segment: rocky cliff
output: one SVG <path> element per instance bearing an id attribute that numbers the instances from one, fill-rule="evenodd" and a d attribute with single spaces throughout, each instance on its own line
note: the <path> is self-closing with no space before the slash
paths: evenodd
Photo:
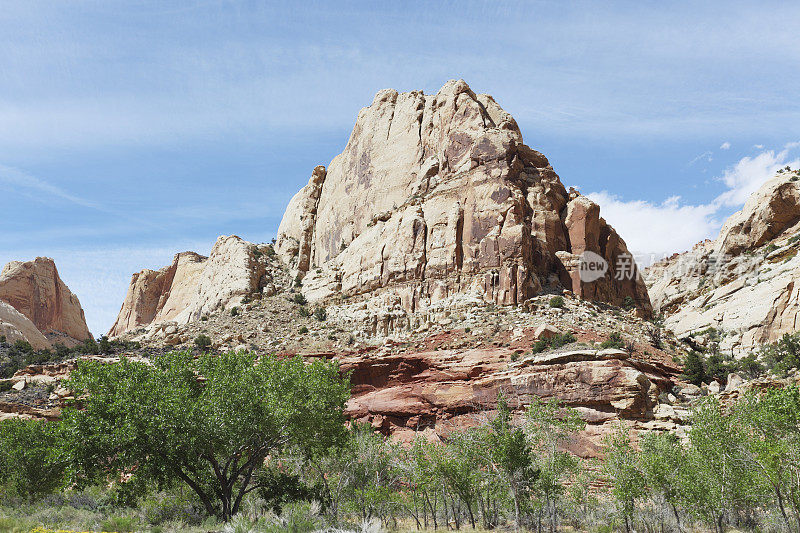
<path id="1" fill-rule="evenodd" d="M 38 257 L 34 260 L 25 262 L 14 261 L 7 264 L 0 274 L 0 300 L 7 303 L 30 321 L 38 331 L 52 342 L 59 342 L 70 345 L 91 338 L 85 319 L 83 310 L 78 299 L 61 280 L 53 260 L 49 258 Z M 36 341 L 27 338 L 32 345 L 40 341 L 35 335 Z"/>
<path id="2" fill-rule="evenodd" d="M 651 309 L 646 287 L 634 264 L 631 268 L 625 243 L 600 216 L 598 205 L 574 191 L 567 192 L 545 156 L 525 145 L 515 120 L 488 95 L 476 95 L 463 80 L 448 82 L 436 95 L 388 90 L 379 92 L 370 106 L 361 110 L 344 151 L 326 167 L 316 166 L 307 185 L 291 200 L 279 228 L 275 249 L 303 281 L 303 292 L 310 300 L 323 301 L 369 294 L 371 298 L 398 299 L 404 310 L 414 312 L 446 298 L 465 296 L 499 304 L 519 304 L 544 290 L 569 289 L 582 298 L 619 304 L 630 296 L 644 315 Z M 594 281 L 582 281 L 579 272 L 583 252 L 594 252 L 610 265 L 607 274 Z"/>
<path id="3" fill-rule="evenodd" d="M 783 171 L 766 183 L 748 199 L 742 209 L 727 220 L 716 239 L 699 243 L 690 251 L 675 255 L 647 269 L 647 282 L 655 310 L 664 313 L 666 326 L 682 337 L 713 327 L 723 332 L 721 347 L 741 354 L 763 343 L 772 342 L 785 333 L 792 333 L 800 329 L 800 249 L 800 172 Z"/>
<path id="4" fill-rule="evenodd" d="M 274 292 L 271 277 L 266 275 L 265 258 L 257 246 L 247 242 L 236 236 L 222 236 L 217 240 L 208 258 L 193 252 L 178 253 L 175 257 L 172 264 L 157 271 L 146 269 L 133 275 L 127 294 L 115 323 L 109 332 L 109 336 L 116 336 L 128 331 L 155 324 L 171 321 L 182 324 L 198 321 L 206 314 L 239 305 L 243 297 L 251 297 L 265 290 Z"/>

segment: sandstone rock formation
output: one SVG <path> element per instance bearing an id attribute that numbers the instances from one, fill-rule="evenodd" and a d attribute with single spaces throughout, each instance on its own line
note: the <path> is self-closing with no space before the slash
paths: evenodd
<path id="1" fill-rule="evenodd" d="M 646 287 L 634 264 L 624 273 L 618 267 L 629 256 L 625 243 L 599 215 L 599 206 L 574 191 L 567 192 L 545 156 L 525 145 L 515 120 L 488 95 L 476 95 L 463 80 L 448 82 L 436 95 L 388 90 L 379 92 L 370 106 L 361 110 L 345 150 L 327 166 L 315 168 L 308 183 L 290 202 L 278 231 L 276 250 L 303 280 L 303 292 L 309 299 L 320 301 L 366 294 L 399 299 L 405 311 L 416 311 L 438 301 L 462 295 L 500 304 L 520 304 L 541 291 L 567 289 L 584 298 L 619 304 L 629 295 L 644 315 L 651 309 Z M 596 281 L 582 281 L 579 272 L 583 252 L 595 252 L 611 266 L 608 273 Z"/>
<path id="2" fill-rule="evenodd" d="M 60 278 L 53 259 L 38 256 L 35 260 L 26 262 L 16 261 L 8 263 L 0 274 L 0 300 L 7 303 L 30 320 L 41 333 L 53 342 L 72 344 L 91 338 L 79 300 L 68 288 Z"/>
<path id="3" fill-rule="evenodd" d="M 236 236 L 220 236 L 207 257 L 191 252 L 178 253 L 175 257 L 172 264 L 157 271 L 146 269 L 134 274 L 127 294 L 115 323 L 109 332 L 109 336 L 117 336 L 127 331 L 168 321 L 184 324 L 200 320 L 203 315 L 222 309 L 227 309 L 240 304 L 243 297 L 251 297 L 258 294 L 272 283 L 266 273 L 264 254 L 254 245 Z"/>
<path id="4" fill-rule="evenodd" d="M 433 437 L 446 437 L 449 432 L 480 423 L 495 407 L 498 394 L 503 392 L 514 408 L 523 408 L 535 398 L 558 399 L 563 405 L 575 408 L 587 425 L 572 451 L 583 457 L 597 457 L 602 438 L 616 423 L 626 422 L 638 429 L 652 429 L 660 424 L 654 413 L 660 394 L 671 390 L 677 368 L 667 362 L 638 357 L 630 358 L 627 353 L 617 350 L 580 349 L 551 354 L 546 357 L 529 356 L 515 362 L 512 357 L 513 350 L 505 348 L 461 350 L 445 350 L 405 354 L 358 354 L 339 358 L 342 370 L 352 372 L 353 396 L 345 411 L 351 418 L 370 423 L 376 428 L 401 440 L 411 439 L 418 431 Z"/>
<path id="5" fill-rule="evenodd" d="M 766 183 L 748 199 L 743 208 L 728 219 L 715 240 L 701 242 L 688 252 L 677 254 L 647 269 L 647 282 L 655 310 L 666 315 L 665 325 L 681 337 L 712 327 L 724 331 L 721 347 L 740 354 L 764 343 L 772 342 L 784 334 L 800 331 L 800 245 L 800 173 L 784 171 Z"/>
<path id="6" fill-rule="evenodd" d="M 51 344 L 29 319 L 7 303 L 0 301 L 0 336 L 5 337 L 8 343 L 13 343 L 20 340 L 27 341 L 32 345 L 34 349 L 42 349 L 51 348 Z"/>

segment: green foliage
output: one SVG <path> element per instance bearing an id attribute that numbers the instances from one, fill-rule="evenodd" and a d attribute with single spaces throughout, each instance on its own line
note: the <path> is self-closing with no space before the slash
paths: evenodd
<path id="1" fill-rule="evenodd" d="M 625 348 L 625 342 L 620 333 L 615 331 L 610 334 L 608 339 L 607 339 L 601 343 L 601 348 L 606 349 L 610 348 L 623 349 Z"/>
<path id="2" fill-rule="evenodd" d="M 7 485 L 17 494 L 28 499 L 52 492 L 62 484 L 64 468 L 64 461 L 59 449 L 59 424 L 52 422 L 18 419 L 8 419 L 0 423 L 0 487 Z"/>
<path id="3" fill-rule="evenodd" d="M 197 349 L 201 351 L 207 351 L 211 348 L 212 344 L 212 340 L 209 336 L 204 334 L 199 334 L 194 340 L 194 344 Z"/>
<path id="4" fill-rule="evenodd" d="M 325 308 L 323 307 L 316 307 L 314 311 L 314 317 L 319 321 L 325 321 L 327 318 L 327 313 Z"/>
<path id="5" fill-rule="evenodd" d="M 702 355 L 695 351 L 692 351 L 687 354 L 683 369 L 682 378 L 688 382 L 700 386 L 706 381 L 707 377 Z"/>
<path id="6" fill-rule="evenodd" d="M 563 308 L 565 304 L 564 298 L 560 296 L 553 296 L 549 301 L 549 307 L 554 308 Z"/>
<path id="7" fill-rule="evenodd" d="M 233 317 L 235 317 L 239 315 L 240 314 L 238 306 L 235 306 L 230 309 L 230 315 Z"/>
<path id="8" fill-rule="evenodd" d="M 636 307 L 636 303 L 632 296 L 626 296 L 623 300 L 621 306 L 623 309 L 627 310 L 631 310 L 635 308 Z"/>
<path id="9" fill-rule="evenodd" d="M 123 359 L 117 364 L 104 365 L 94 361 L 81 361 L 69 382 L 77 397 L 85 395 L 82 408 L 65 411 L 64 424 L 71 457 L 73 482 L 83 483 L 136 470 L 133 477 L 161 484 L 179 482 L 186 484 L 197 494 L 207 512 L 227 521 L 238 512 L 245 493 L 257 486 L 255 477 L 267 456 L 293 447 L 306 456 L 315 456 L 343 439 L 342 409 L 349 396 L 349 384 L 340 378 L 335 364 L 317 360 L 307 364 L 302 358 L 282 359 L 245 353 L 239 354 L 202 355 L 196 359 L 188 352 L 175 352 L 153 358 L 152 365 Z"/>
<path id="10" fill-rule="evenodd" d="M 636 501 L 645 495 L 645 477 L 639 466 L 636 454 L 631 441 L 630 430 L 623 426 L 619 426 L 603 440 L 605 441 L 603 470 L 612 482 L 611 492 L 617 504 L 618 511 L 625 522 L 627 531 L 629 521 L 633 519 Z"/>
<path id="11" fill-rule="evenodd" d="M 306 326 L 302 326 L 298 329 L 298 333 L 301 334 L 306 334 L 310 331 L 309 330 Z"/>
<path id="12" fill-rule="evenodd" d="M 777 341 L 762 348 L 759 355 L 767 369 L 780 376 L 785 376 L 792 369 L 800 367 L 800 334 L 796 333 L 794 334 L 785 334 Z"/>
<path id="13" fill-rule="evenodd" d="M 293 302 L 299 305 L 303 306 L 307 304 L 307 300 L 303 294 L 299 292 L 298 292 L 294 294 L 293 298 Z"/>
<path id="14" fill-rule="evenodd" d="M 306 307 L 302 306 L 298 308 L 298 314 L 302 317 L 308 317 L 312 314 Z"/>
<path id="15" fill-rule="evenodd" d="M 572 332 L 567 332 L 565 333 L 557 334 L 548 339 L 541 339 L 535 342 L 532 349 L 532 353 L 540 353 L 549 349 L 556 349 L 572 343 L 577 340 Z"/>

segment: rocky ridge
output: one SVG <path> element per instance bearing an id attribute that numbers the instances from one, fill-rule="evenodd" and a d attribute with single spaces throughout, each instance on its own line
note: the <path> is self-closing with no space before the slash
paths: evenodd
<path id="1" fill-rule="evenodd" d="M 0 274 L 0 303 L 4 302 L 30 322 L 22 321 L 4 306 L 0 308 L 0 327 L 8 338 L 27 340 L 36 348 L 49 348 L 51 344 L 60 343 L 70 346 L 91 338 L 79 300 L 69 289 L 61 279 L 53 260 L 45 257 L 38 257 L 32 261 L 23 262 L 15 261 L 8 263 Z M 31 324 L 36 331 L 30 329 Z"/>
<path id="2" fill-rule="evenodd" d="M 281 269 L 272 269 L 269 276 L 265 265 L 268 259 L 265 255 L 268 245 L 257 246 L 233 235 L 219 237 L 207 258 L 191 251 L 176 254 L 172 264 L 157 271 L 146 269 L 132 275 L 129 289 L 116 321 L 109 332 L 109 336 L 117 336 L 125 332 L 169 322 L 184 324 L 200 320 L 203 316 L 221 309 L 228 309 L 239 304 L 242 298 L 263 294 L 273 294 L 276 290 L 273 277 L 281 274 Z M 287 279 L 281 279 L 280 283 L 288 283 Z"/>
<path id="3" fill-rule="evenodd" d="M 738 354 L 747 352 L 763 344 L 775 341 L 785 333 L 793 333 L 800 329 L 800 226 L 800 171 L 784 170 L 765 184 L 749 198 L 742 209 L 727 220 L 716 239 L 699 243 L 690 251 L 675 255 L 651 266 L 646 272 L 646 279 L 655 311 L 665 315 L 665 325 L 679 337 L 685 337 L 713 327 L 723 333 L 720 348 Z"/>
<path id="4" fill-rule="evenodd" d="M 345 150 L 326 167 L 316 166 L 307 185 L 291 199 L 277 233 L 276 251 L 303 281 L 302 292 L 311 301 L 328 302 L 366 295 L 373 303 L 377 297 L 408 312 L 424 311 L 442 300 L 463 298 L 505 305 L 518 305 L 541 292 L 568 289 L 586 299 L 618 304 L 630 296 L 644 316 L 650 313 L 650 303 L 644 283 L 633 263 L 628 276 L 617 275 L 621 257 L 629 256 L 625 243 L 599 215 L 599 206 L 573 190 L 566 190 L 544 155 L 526 146 L 515 120 L 489 96 L 475 94 L 463 80 L 448 82 L 436 95 L 388 90 L 379 92 L 370 106 L 361 110 Z M 583 252 L 593 252 L 607 261 L 610 270 L 596 281 L 582 281 L 578 273 Z"/>

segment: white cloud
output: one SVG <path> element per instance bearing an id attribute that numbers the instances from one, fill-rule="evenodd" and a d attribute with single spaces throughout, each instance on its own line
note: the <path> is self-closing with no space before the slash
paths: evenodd
<path id="1" fill-rule="evenodd" d="M 601 214 L 622 236 L 631 251 L 637 254 L 654 254 L 659 257 L 677 251 L 687 250 L 697 242 L 706 238 L 720 228 L 721 224 L 715 217 L 718 208 L 712 205 L 692 205 L 682 204 L 680 197 L 674 196 L 659 204 L 640 200 L 626 201 L 606 191 L 588 193 L 590 198 L 601 206 Z M 641 258 L 637 257 L 637 261 L 642 263 Z"/>
<path id="2" fill-rule="evenodd" d="M 682 203 L 679 196 L 670 197 L 660 204 L 640 200 L 626 201 L 606 191 L 594 192 L 586 195 L 601 206 L 601 214 L 619 233 L 626 241 L 629 249 L 636 254 L 651 254 L 661 256 L 690 249 L 694 244 L 707 238 L 713 238 L 722 224 L 723 212 L 726 208 L 739 207 L 766 181 L 774 177 L 778 170 L 788 165 L 793 168 L 800 168 L 800 158 L 791 158 L 791 152 L 800 146 L 800 141 L 785 144 L 781 151 L 766 150 L 753 157 L 744 157 L 725 171 L 718 181 L 724 184 L 726 189 L 709 203 L 694 205 Z"/>
<path id="3" fill-rule="evenodd" d="M 800 158 L 790 159 L 790 153 L 799 143 L 789 143 L 780 151 L 766 150 L 753 157 L 744 157 L 732 167 L 726 170 L 720 180 L 729 188 L 715 199 L 715 203 L 727 207 L 735 207 L 743 204 L 750 195 L 754 192 L 766 181 L 773 177 L 779 169 L 788 165 L 794 167 L 800 166 Z"/>
<path id="4" fill-rule="evenodd" d="M 727 141 L 724 141 L 720 147 L 721 150 L 729 150 L 731 147 L 731 143 Z"/>
<path id="5" fill-rule="evenodd" d="M 698 162 L 703 160 L 707 162 L 713 162 L 713 154 L 711 151 L 707 151 L 700 154 L 691 160 L 688 165 L 690 166 Z"/>

